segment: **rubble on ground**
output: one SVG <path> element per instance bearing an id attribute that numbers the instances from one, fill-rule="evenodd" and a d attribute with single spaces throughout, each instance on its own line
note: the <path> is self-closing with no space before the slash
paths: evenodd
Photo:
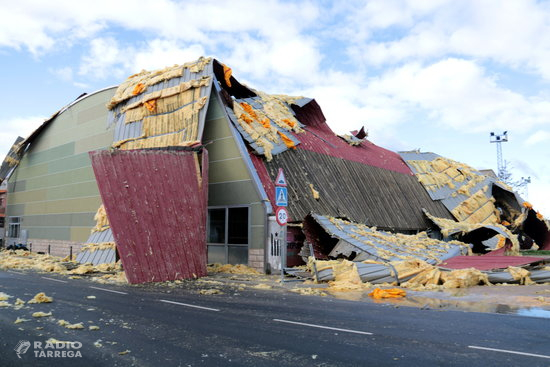
<path id="1" fill-rule="evenodd" d="M 0 251 L 0 268 L 5 269 L 31 270 L 49 273 L 56 273 L 64 275 L 78 276 L 80 277 L 85 276 L 92 280 L 102 283 L 107 283 L 126 284 L 127 280 L 121 266 L 120 262 L 101 264 L 94 266 L 90 264 L 80 264 L 75 261 L 69 259 L 52 256 L 45 254 L 32 253 L 28 251 L 20 250 Z"/>

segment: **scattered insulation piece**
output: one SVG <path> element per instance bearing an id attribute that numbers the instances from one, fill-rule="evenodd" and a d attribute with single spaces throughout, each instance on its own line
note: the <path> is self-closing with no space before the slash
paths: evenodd
<path id="1" fill-rule="evenodd" d="M 0 292 L 0 301 L 5 301 L 12 297 L 12 296 L 9 295 L 3 292 Z"/>
<path id="2" fill-rule="evenodd" d="M 257 270 L 242 264 L 233 265 L 229 264 L 223 264 L 215 263 L 208 265 L 207 269 L 209 273 L 221 273 L 240 274 L 244 274 L 257 275 L 262 274 Z"/>
<path id="3" fill-rule="evenodd" d="M 344 134 L 342 135 L 338 135 L 338 137 L 339 137 L 345 141 L 350 145 L 353 146 L 357 146 L 361 145 L 362 141 L 362 139 L 358 139 L 358 138 L 352 135 L 348 134 Z"/>
<path id="4" fill-rule="evenodd" d="M 312 194 L 312 195 L 315 200 L 319 200 L 320 198 L 319 191 L 315 190 L 315 189 L 313 184 L 309 184 Z"/>
<path id="5" fill-rule="evenodd" d="M 54 300 L 52 299 L 54 298 L 46 296 L 44 292 L 39 292 L 41 293 L 37 293 L 32 299 L 28 301 L 28 304 L 46 303 L 50 303 Z"/>
<path id="6" fill-rule="evenodd" d="M 368 295 L 374 299 L 393 298 L 401 298 L 406 296 L 406 291 L 398 288 L 387 289 L 375 288 L 372 292 L 368 294 Z"/>
<path id="7" fill-rule="evenodd" d="M 62 326 L 68 329 L 84 329 L 82 322 L 73 324 L 61 319 L 57 321 L 58 325 Z"/>
<path id="8" fill-rule="evenodd" d="M 52 312 L 45 313 L 45 312 L 40 311 L 38 312 L 34 312 L 32 315 L 32 317 L 38 318 L 41 317 L 47 317 L 52 316 Z"/>
<path id="9" fill-rule="evenodd" d="M 80 251 L 88 251 L 93 252 L 103 250 L 115 250 L 116 246 L 114 242 L 102 242 L 100 243 L 89 243 L 85 244 L 81 247 Z"/>
<path id="10" fill-rule="evenodd" d="M 221 290 L 217 289 L 201 289 L 200 291 L 199 289 L 199 294 L 206 295 L 223 294 L 224 294 Z"/>
<path id="11" fill-rule="evenodd" d="M 96 220 L 96 225 L 92 229 L 92 233 L 95 232 L 101 232 L 109 228 L 109 222 L 106 213 L 105 208 L 103 204 L 101 204 L 101 205 L 98 209 L 94 217 L 95 222 Z"/>
<path id="12" fill-rule="evenodd" d="M 19 316 L 14 322 L 14 324 L 17 324 L 30 321 L 30 319 L 19 318 Z"/>
<path id="13" fill-rule="evenodd" d="M 266 284 L 259 284 L 252 286 L 249 288 L 264 290 L 268 290 L 274 288 L 270 285 Z"/>

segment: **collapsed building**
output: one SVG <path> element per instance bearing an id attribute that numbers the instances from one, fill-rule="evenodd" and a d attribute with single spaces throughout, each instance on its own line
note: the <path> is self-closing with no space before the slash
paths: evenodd
<path id="1" fill-rule="evenodd" d="M 34 250 L 65 256 L 74 252 L 79 262 L 104 263 L 121 259 L 130 282 L 160 281 L 203 276 L 206 263 L 244 263 L 265 272 L 280 269 L 281 235 L 288 241 L 287 265 L 299 265 L 308 254 L 320 259 L 339 258 L 388 262 L 414 255 L 435 264 L 470 251 L 517 255 L 521 247 L 549 249 L 548 222 L 501 182 L 467 166 L 430 153 L 389 151 L 369 141 L 364 129 L 345 135 L 336 135 L 327 124 L 321 108 L 314 99 L 267 94 L 240 84 L 229 67 L 211 58 L 132 75 L 120 85 L 82 96 L 56 113 L 28 137 L 16 141 L 0 168 L 0 179 L 8 182 L 7 222 L 11 227 L 6 243 L 28 242 Z M 288 182 L 288 209 L 290 224 L 285 232 L 275 221 L 275 178 L 282 167 Z M 353 223 L 356 241 L 370 242 L 369 248 L 337 236 L 322 223 L 342 221 Z M 408 239 L 395 242 L 395 233 Z"/>

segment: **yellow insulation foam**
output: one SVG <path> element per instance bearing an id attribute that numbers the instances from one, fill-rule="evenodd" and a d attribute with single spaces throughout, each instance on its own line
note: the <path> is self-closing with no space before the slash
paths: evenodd
<path id="1" fill-rule="evenodd" d="M 536 283 L 530 279 L 530 271 L 527 270 L 519 267 L 513 267 L 511 266 L 506 269 L 507 272 L 511 274 L 514 279 L 514 280 L 519 281 L 519 284 L 524 285 L 531 285 Z"/>
<path id="2" fill-rule="evenodd" d="M 44 292 L 39 292 L 41 293 L 37 293 L 32 299 L 28 301 L 28 304 L 45 303 L 50 303 L 54 300 L 52 299 L 54 298 L 46 296 Z"/>
<path id="3" fill-rule="evenodd" d="M 424 231 L 414 235 L 396 234 L 377 231 L 375 227 L 371 228 L 362 224 L 348 222 L 341 219 L 333 218 L 328 218 L 338 228 L 343 229 L 342 224 L 353 225 L 353 228 L 347 232 L 351 237 L 360 242 L 376 249 L 378 257 L 387 260 L 396 260 L 394 258 L 401 260 L 413 260 L 419 257 L 424 257 L 438 261 L 441 254 L 445 253 L 450 249 L 452 245 L 458 245 L 464 247 L 466 252 L 469 247 L 467 244 L 457 241 L 443 242 L 439 240 L 430 238 Z M 373 237 L 376 241 L 369 239 Z M 383 245 L 383 249 L 380 245 Z"/>
<path id="4" fill-rule="evenodd" d="M 100 243 L 91 243 L 85 244 L 81 247 L 80 251 L 87 251 L 94 252 L 100 250 L 105 250 L 112 249 L 112 250 L 116 249 L 116 246 L 114 242 L 104 242 Z"/>
<path id="5" fill-rule="evenodd" d="M 149 86 L 157 84 L 163 81 L 182 76 L 185 68 L 188 68 L 190 72 L 195 73 L 201 72 L 207 64 L 211 62 L 212 58 L 205 58 L 201 57 L 196 61 L 191 63 L 187 63 L 183 65 L 176 65 L 159 70 L 153 71 L 143 71 L 137 74 L 131 76 L 122 83 L 117 89 L 115 94 L 107 105 L 107 108 L 110 110 L 120 103 L 129 99 L 134 96 L 145 92 Z"/>
<path id="6" fill-rule="evenodd" d="M 257 275 L 261 273 L 255 269 L 242 264 L 233 265 L 229 264 L 223 264 L 216 263 L 212 264 L 208 264 L 207 269 L 209 273 L 221 273 L 242 274 L 246 274 Z"/>
<path id="7" fill-rule="evenodd" d="M 6 156 L 4 159 L 4 160 L 8 165 L 12 167 L 18 165 L 20 161 L 19 160 L 9 156 Z"/>
<path id="8" fill-rule="evenodd" d="M 109 228 L 110 228 L 109 222 L 107 217 L 105 208 L 103 204 L 101 204 L 101 205 L 98 209 L 94 217 L 95 222 L 96 220 L 96 224 L 94 227 L 91 232 L 93 233 L 96 232 L 101 232 Z"/>

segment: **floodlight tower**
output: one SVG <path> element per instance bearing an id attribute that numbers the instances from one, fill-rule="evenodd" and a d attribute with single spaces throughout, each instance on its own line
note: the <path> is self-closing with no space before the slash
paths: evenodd
<path id="1" fill-rule="evenodd" d="M 502 155 L 502 148 L 501 143 L 503 142 L 507 142 L 508 140 L 507 131 L 505 131 L 501 134 L 496 134 L 493 132 L 490 133 L 490 142 L 492 143 L 496 143 L 497 149 L 497 166 L 498 174 L 497 172 L 498 177 L 502 179 L 505 170 L 505 166 Z"/>

